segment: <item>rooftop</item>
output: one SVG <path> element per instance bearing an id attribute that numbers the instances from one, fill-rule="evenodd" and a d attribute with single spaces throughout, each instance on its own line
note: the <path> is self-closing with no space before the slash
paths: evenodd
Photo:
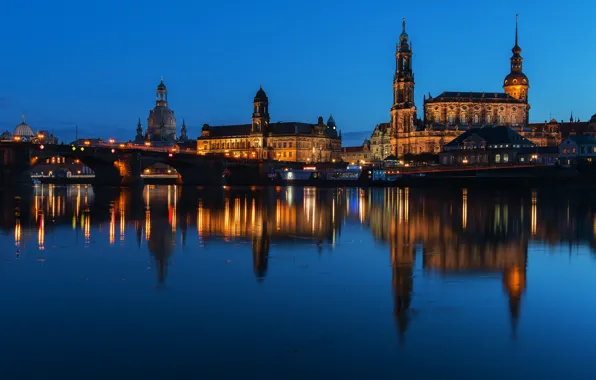
<path id="1" fill-rule="evenodd" d="M 494 127 L 472 128 L 445 145 L 445 148 L 458 148 L 463 142 L 465 140 L 473 136 L 477 136 L 486 141 L 486 143 L 490 145 L 495 144 L 513 144 L 513 143 L 526 146 L 532 146 L 536 145 L 508 127 L 504 126 L 498 126 Z"/>
<path id="2" fill-rule="evenodd" d="M 523 100 L 516 99 L 505 93 L 497 92 L 456 92 L 446 91 L 435 97 L 430 97 L 426 99 L 426 103 L 441 102 L 490 102 L 499 103 L 503 102 L 508 103 L 524 103 Z"/>

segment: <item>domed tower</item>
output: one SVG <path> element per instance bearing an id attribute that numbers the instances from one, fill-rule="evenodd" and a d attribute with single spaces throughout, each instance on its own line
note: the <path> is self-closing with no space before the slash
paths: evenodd
<path id="1" fill-rule="evenodd" d="M 408 133 L 415 130 L 416 110 L 414 102 L 414 76 L 412 66 L 412 46 L 406 31 L 406 21 L 404 17 L 402 21 L 402 32 L 399 37 L 399 42 L 396 53 L 396 71 L 394 77 L 393 87 L 394 91 L 394 99 L 391 111 L 391 120 L 392 134 L 398 136 L 403 133 Z M 397 155 L 397 147 L 395 147 L 396 151 L 393 153 Z"/>
<path id="2" fill-rule="evenodd" d="M 267 132 L 268 126 L 270 119 L 268 108 L 268 98 L 266 94 L 261 85 L 260 89 L 258 91 L 255 96 L 253 104 L 254 104 L 254 109 L 252 117 L 252 126 L 251 133 L 262 134 Z"/>
<path id="3" fill-rule="evenodd" d="M 336 123 L 331 113 L 330 115 L 327 122 L 327 126 L 332 129 L 335 130 L 336 130 Z"/>
<path id="4" fill-rule="evenodd" d="M 157 141 L 167 141 L 172 142 L 176 140 L 176 120 L 173 112 L 168 105 L 168 99 L 167 89 L 162 79 L 156 90 L 156 105 L 154 109 L 149 112 L 147 134 L 150 140 Z"/>
<path id="5" fill-rule="evenodd" d="M 505 78 L 503 88 L 507 94 L 516 99 L 523 100 L 524 103 L 528 104 L 528 90 L 530 86 L 528 78 L 523 72 L 523 59 L 521 55 L 522 48 L 518 45 L 518 15 L 516 15 L 515 45 L 512 49 L 513 55 L 510 60 L 511 62 L 511 71 Z"/>
<path id="6" fill-rule="evenodd" d="M 35 135 L 32 129 L 25 121 L 25 114 L 21 115 L 22 121 L 19 125 L 17 125 L 14 131 L 13 135 L 16 140 L 24 141 L 28 141 L 32 139 Z"/>

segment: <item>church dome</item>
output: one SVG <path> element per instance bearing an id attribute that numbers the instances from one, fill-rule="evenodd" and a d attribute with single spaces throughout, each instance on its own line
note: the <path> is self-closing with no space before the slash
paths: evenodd
<path id="1" fill-rule="evenodd" d="M 11 140 L 12 138 L 12 134 L 7 130 L 0 135 L 0 140 Z"/>
<path id="2" fill-rule="evenodd" d="M 263 101 L 267 100 L 267 96 L 261 85 L 261 87 L 256 94 L 254 100 L 257 101 Z"/>
<path id="3" fill-rule="evenodd" d="M 510 72 L 506 77 L 504 81 L 504 86 L 520 85 L 524 85 L 529 87 L 529 81 L 527 77 L 524 73 L 520 72 Z"/>
<path id="4" fill-rule="evenodd" d="M 23 122 L 16 127 L 13 134 L 16 138 L 16 136 L 23 137 L 34 137 L 35 135 L 31 127 L 25 123 L 24 119 Z"/>
<path id="5" fill-rule="evenodd" d="M 595 114 L 591 117 L 590 122 L 592 123 L 596 123 L 596 114 Z"/>

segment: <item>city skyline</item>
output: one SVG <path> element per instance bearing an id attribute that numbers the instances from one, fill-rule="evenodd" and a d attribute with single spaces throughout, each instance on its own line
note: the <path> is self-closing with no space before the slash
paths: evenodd
<path id="1" fill-rule="evenodd" d="M 60 139 L 67 141 L 74 139 L 76 124 L 80 135 L 128 140 L 134 139 L 137 118 L 144 120 L 152 106 L 154 89 L 162 74 L 170 92 L 170 104 L 179 118 L 187 121 L 189 138 L 199 137 L 202 124 L 244 123 L 255 90 L 261 82 L 275 105 L 272 121 L 316 119 L 322 112 L 333 113 L 347 146 L 368 136 L 376 124 L 388 121 L 391 95 L 390 79 L 395 69 L 394 55 L 403 17 L 408 18 L 408 31 L 414 46 L 413 70 L 416 76 L 416 104 L 420 118 L 423 94 L 437 95 L 443 90 L 501 92 L 499 79 L 507 74 L 516 13 L 520 13 L 520 43 L 524 49 L 524 69 L 532 80 L 530 122 L 541 122 L 551 117 L 568 120 L 570 112 L 584 122 L 596 111 L 590 103 L 589 90 L 596 85 L 596 77 L 589 67 L 592 53 L 586 36 L 592 4 L 561 6 L 550 2 L 539 7 L 507 1 L 497 8 L 475 5 L 458 9 L 448 4 L 430 1 L 424 12 L 409 3 L 399 7 L 387 1 L 379 1 L 355 15 L 350 5 L 340 9 L 336 1 L 314 6 L 308 1 L 291 9 L 284 5 L 264 2 L 257 7 L 232 1 L 236 8 L 224 11 L 215 4 L 207 5 L 196 21 L 184 12 L 193 10 L 193 5 L 178 3 L 159 8 L 165 22 L 154 25 L 143 16 L 151 7 L 144 9 L 122 4 L 113 14 L 110 1 L 87 9 L 64 2 L 56 9 L 32 8 L 27 4 L 9 4 L 8 14 L 26 14 L 30 27 L 8 42 L 6 52 L 14 52 L 20 59 L 4 60 L 0 68 L 7 75 L 0 93 L 0 129 L 11 131 L 18 124 L 21 113 L 27 113 L 29 124 L 36 130 L 55 130 Z M 55 27 L 56 18 L 72 16 L 72 31 L 62 26 Z M 85 24 L 85 11 L 94 12 L 92 23 Z M 8 27 L 21 23 L 23 18 L 10 17 Z M 156 45 L 165 50 L 164 55 L 153 57 Z M 48 30 L 44 41 L 38 39 L 46 26 Z M 484 11 L 492 17 L 476 17 Z M 553 59 L 553 49 L 557 50 L 559 59 Z M 262 15 L 263 21 L 255 20 L 254 15 Z M 52 18 L 52 28 L 46 24 Z"/>

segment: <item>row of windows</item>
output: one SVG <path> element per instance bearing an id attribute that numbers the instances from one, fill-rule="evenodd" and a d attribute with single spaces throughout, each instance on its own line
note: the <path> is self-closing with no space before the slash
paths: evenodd
<path id="1" fill-rule="evenodd" d="M 216 150 L 219 149 L 246 149 L 251 147 L 250 142 L 246 141 L 240 142 L 213 142 L 210 146 L 205 142 L 203 146 L 203 149 L 207 150 L 208 148 Z M 270 142 L 269 145 L 270 148 L 276 148 L 280 149 L 287 148 L 293 148 L 294 146 L 293 142 Z M 326 143 L 321 145 L 315 146 L 316 148 L 329 149 L 334 148 L 339 149 L 340 145 L 338 144 Z M 312 147 L 311 143 L 298 143 L 297 146 L 299 148 L 310 148 Z"/>
<path id="2" fill-rule="evenodd" d="M 292 142 L 278 142 L 277 144 L 270 142 L 269 145 L 269 147 L 286 148 L 292 148 Z"/>
<path id="3" fill-rule="evenodd" d="M 488 114 L 485 119 L 487 124 L 490 124 L 498 120 L 498 124 L 505 124 L 505 117 L 499 114 L 498 119 L 493 119 L 492 115 Z M 469 121 L 466 115 L 462 114 L 460 118 L 460 123 L 464 125 Z M 473 118 L 473 124 L 480 124 L 480 116 L 476 113 Z M 455 124 L 456 120 L 455 115 L 450 115 L 448 118 L 448 122 L 451 124 Z M 512 115 L 510 120 L 511 124 L 517 124 L 517 119 L 515 115 Z M 439 114 L 435 114 L 435 122 L 438 123 L 442 120 Z"/>
<path id="4" fill-rule="evenodd" d="M 64 164 L 65 162 L 65 158 L 63 157 L 53 157 L 50 159 L 51 158 L 46 159 L 46 163 L 48 164 L 50 163 L 54 164 L 56 163 L 60 164 L 60 163 Z"/>
<path id="5" fill-rule="evenodd" d="M 503 154 L 502 161 L 502 162 L 507 163 L 509 162 L 509 155 L 507 154 Z M 501 161 L 501 156 L 502 155 L 499 154 L 495 155 L 495 161 L 496 163 L 500 163 Z"/>
<path id="6" fill-rule="evenodd" d="M 596 146 L 591 146 L 589 147 L 583 146 L 580 147 L 580 152 L 581 154 L 592 153 L 596 153 Z M 563 154 L 575 154 L 576 152 L 576 148 L 574 147 L 572 148 L 563 148 Z"/>

